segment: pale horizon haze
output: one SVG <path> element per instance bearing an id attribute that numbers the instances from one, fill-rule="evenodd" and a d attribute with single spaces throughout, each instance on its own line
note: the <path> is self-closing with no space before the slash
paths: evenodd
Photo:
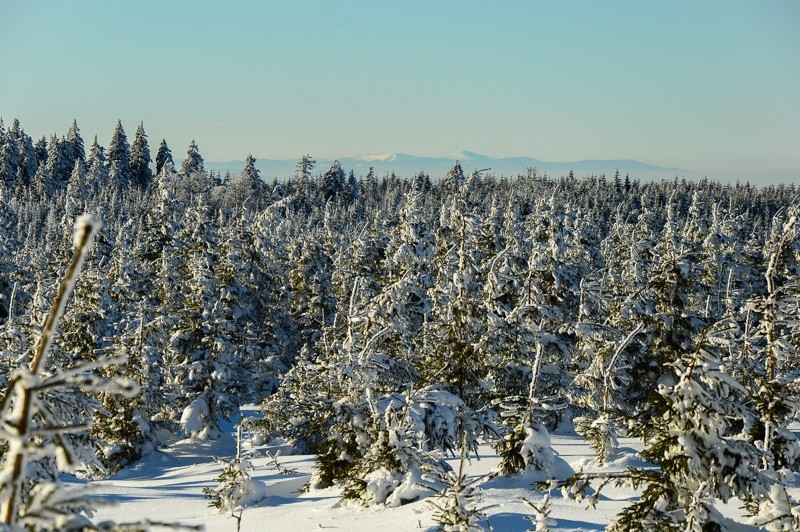
<path id="1" fill-rule="evenodd" d="M 793 0 L 753 1 L 729 0 L 652 2 L 630 1 L 304 1 L 215 2 L 206 0 L 117 2 L 77 0 L 73 2 L 0 0 L 0 115 L 8 126 L 15 117 L 32 137 L 65 133 L 74 118 L 88 147 L 95 134 L 105 146 L 120 118 L 131 141 L 140 121 L 144 123 L 153 156 L 163 137 L 179 159 L 193 138 L 208 161 L 242 160 L 249 152 L 259 158 L 290 159 L 308 153 L 323 159 L 363 154 L 400 152 L 423 156 L 446 156 L 469 150 L 496 157 L 529 156 L 550 162 L 589 159 L 633 159 L 656 165 L 683 168 L 721 180 L 747 179 L 758 184 L 799 181 L 800 161 L 800 2 Z"/>

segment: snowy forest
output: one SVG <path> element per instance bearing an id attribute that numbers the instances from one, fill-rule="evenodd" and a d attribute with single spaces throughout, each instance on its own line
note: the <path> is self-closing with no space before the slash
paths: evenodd
<path id="1" fill-rule="evenodd" d="M 800 241 L 798 188 L 794 185 L 765 186 L 674 178 L 644 182 L 631 175 L 547 176 L 530 167 L 511 177 L 463 167 L 456 160 L 446 176 L 356 175 L 338 163 L 319 169 L 311 155 L 300 156 L 294 175 L 264 181 L 251 155 L 238 174 L 208 172 L 194 140 L 178 167 L 165 140 L 152 150 L 142 124 L 130 142 L 120 122 L 108 144 L 85 143 L 75 122 L 64 135 L 33 140 L 17 121 L 0 125 L 0 382 L 2 390 L 0 517 L 10 528 L 111 528 L 88 520 L 87 502 L 64 487 L 65 474 L 96 480 L 130 467 L 164 445 L 166 435 L 197 440 L 218 438 L 230 421 L 264 441 L 285 441 L 297 454 L 314 455 L 313 474 L 303 488 L 311 492 L 335 486 L 348 505 L 397 507 L 426 498 L 434 500 L 433 519 L 442 530 L 479 530 L 486 526 L 477 485 L 468 483 L 457 465 L 487 446 L 500 457 L 493 478 L 530 474 L 531 529 L 546 530 L 550 491 L 591 504 L 612 486 L 625 486 L 640 495 L 623 504 L 610 526 L 616 530 L 721 530 L 730 524 L 718 507 L 734 498 L 742 502 L 748 524 L 772 530 L 800 530 L 796 475 L 800 473 Z M 621 438 L 639 439 L 641 463 L 618 471 L 555 474 L 551 433 L 570 430 L 590 444 L 597 465 L 618 458 Z M 75 252 L 73 225 L 86 212 L 101 222 L 55 332 L 45 327 Z M 241 456 L 221 460 L 227 475 L 207 495 L 222 512 L 245 506 L 250 471 Z M 258 415 L 240 417 L 244 405 L 258 405 Z M 50 334 L 45 361 L 35 348 Z"/>

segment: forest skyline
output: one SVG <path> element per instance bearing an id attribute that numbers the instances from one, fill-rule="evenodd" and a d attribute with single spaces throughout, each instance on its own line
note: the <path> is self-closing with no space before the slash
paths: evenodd
<path id="1" fill-rule="evenodd" d="M 684 168 L 723 181 L 748 180 L 758 185 L 796 181 L 800 161 L 797 122 L 800 106 L 793 89 L 800 85 L 799 38 L 794 30 L 800 18 L 800 8 L 793 2 L 677 2 L 659 6 L 635 2 L 505 3 L 502 8 L 474 3 L 406 3 L 402 7 L 360 2 L 316 2 L 300 5 L 276 2 L 241 2 L 223 7 L 207 3 L 98 3 L 48 4 L 47 17 L 39 4 L 1 2 L 0 9 L 7 26 L 0 36 L 0 68 L 21 81 L 0 86 L 0 112 L 7 124 L 17 116 L 35 139 L 62 130 L 76 118 L 85 138 L 107 143 L 119 118 L 130 131 L 143 121 L 154 143 L 165 137 L 178 156 L 194 138 L 208 161 L 242 160 L 248 152 L 259 158 L 290 159 L 307 152 L 323 159 L 396 152 L 428 157 L 450 156 L 466 149 L 497 157 L 530 156 L 549 161 L 575 161 L 583 159 L 633 159 L 661 166 Z"/>

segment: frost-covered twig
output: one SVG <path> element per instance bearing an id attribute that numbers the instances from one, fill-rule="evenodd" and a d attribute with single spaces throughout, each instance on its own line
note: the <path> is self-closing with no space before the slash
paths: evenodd
<path id="1" fill-rule="evenodd" d="M 293 468 L 288 468 L 282 465 L 278 460 L 280 456 L 280 449 L 273 454 L 266 450 L 266 454 L 270 461 L 270 462 L 277 472 L 282 475 L 292 475 L 297 473 L 297 469 Z"/>
<path id="2" fill-rule="evenodd" d="M 541 502 L 538 506 L 528 499 L 523 497 L 523 502 L 534 510 L 536 516 L 525 516 L 525 518 L 535 525 L 535 532 L 545 532 L 549 531 L 551 526 L 557 525 L 557 522 L 549 517 L 551 512 L 550 499 L 550 494 L 546 493 Z"/>
<path id="3" fill-rule="evenodd" d="M 644 327 L 644 323 L 640 322 L 628 336 L 619 344 L 612 357 L 605 371 L 604 380 L 603 409 L 604 413 L 608 411 L 608 401 L 609 391 L 611 387 L 611 377 L 613 374 L 613 369 L 620 355 L 638 333 L 641 332 Z"/>

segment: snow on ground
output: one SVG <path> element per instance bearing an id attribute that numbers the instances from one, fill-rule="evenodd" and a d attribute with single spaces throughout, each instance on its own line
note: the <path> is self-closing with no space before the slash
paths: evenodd
<path id="1" fill-rule="evenodd" d="M 146 519 L 204 526 L 209 531 L 230 531 L 236 529 L 236 521 L 228 515 L 219 515 L 202 493 L 203 488 L 215 486 L 221 466 L 210 458 L 216 456 L 231 458 L 236 453 L 234 437 L 226 435 L 215 441 L 181 440 L 148 456 L 133 466 L 123 470 L 110 479 L 91 483 L 102 500 L 115 505 L 100 507 L 94 517 L 95 522 L 111 519 L 121 523 Z M 326 529 L 350 531 L 388 532 L 427 529 L 433 526 L 431 506 L 424 500 L 396 508 L 368 508 L 340 503 L 340 492 L 334 488 L 303 493 L 298 491 L 310 478 L 314 461 L 312 456 L 290 456 L 286 447 L 261 446 L 251 448 L 254 454 L 252 477 L 265 483 L 268 487 L 267 498 L 243 511 L 241 526 L 242 531 L 261 531 L 266 530 L 297 531 Z M 487 507 L 488 521 L 495 531 L 522 531 L 532 526 L 524 517 L 532 512 L 522 499 L 539 502 L 544 494 L 531 491 L 530 483 L 541 478 L 532 473 L 513 478 L 495 477 L 482 484 L 482 506 Z M 585 509 L 585 504 L 565 500 L 557 490 L 551 494 L 551 516 L 557 523 L 553 530 L 603 530 L 635 494 L 623 489 L 609 488 L 604 489 L 596 509 Z M 575 470 L 597 471 L 601 469 L 593 462 L 590 447 L 574 433 L 552 434 L 552 444 L 558 455 L 553 473 L 563 478 Z M 636 440 L 620 438 L 621 454 L 601 470 L 610 471 L 644 465 L 634 454 L 640 443 Z M 472 459 L 466 469 L 470 476 L 486 475 L 498 465 L 499 459 L 489 446 L 481 446 L 481 460 Z M 266 451 L 274 453 L 279 450 L 285 453 L 278 458 L 282 466 L 297 470 L 291 475 L 280 475 L 270 464 Z M 736 501 L 723 506 L 723 514 L 741 521 L 741 512 Z M 796 498 L 800 493 L 796 483 L 791 491 Z M 457 459 L 451 459 L 453 467 L 457 468 Z"/>

